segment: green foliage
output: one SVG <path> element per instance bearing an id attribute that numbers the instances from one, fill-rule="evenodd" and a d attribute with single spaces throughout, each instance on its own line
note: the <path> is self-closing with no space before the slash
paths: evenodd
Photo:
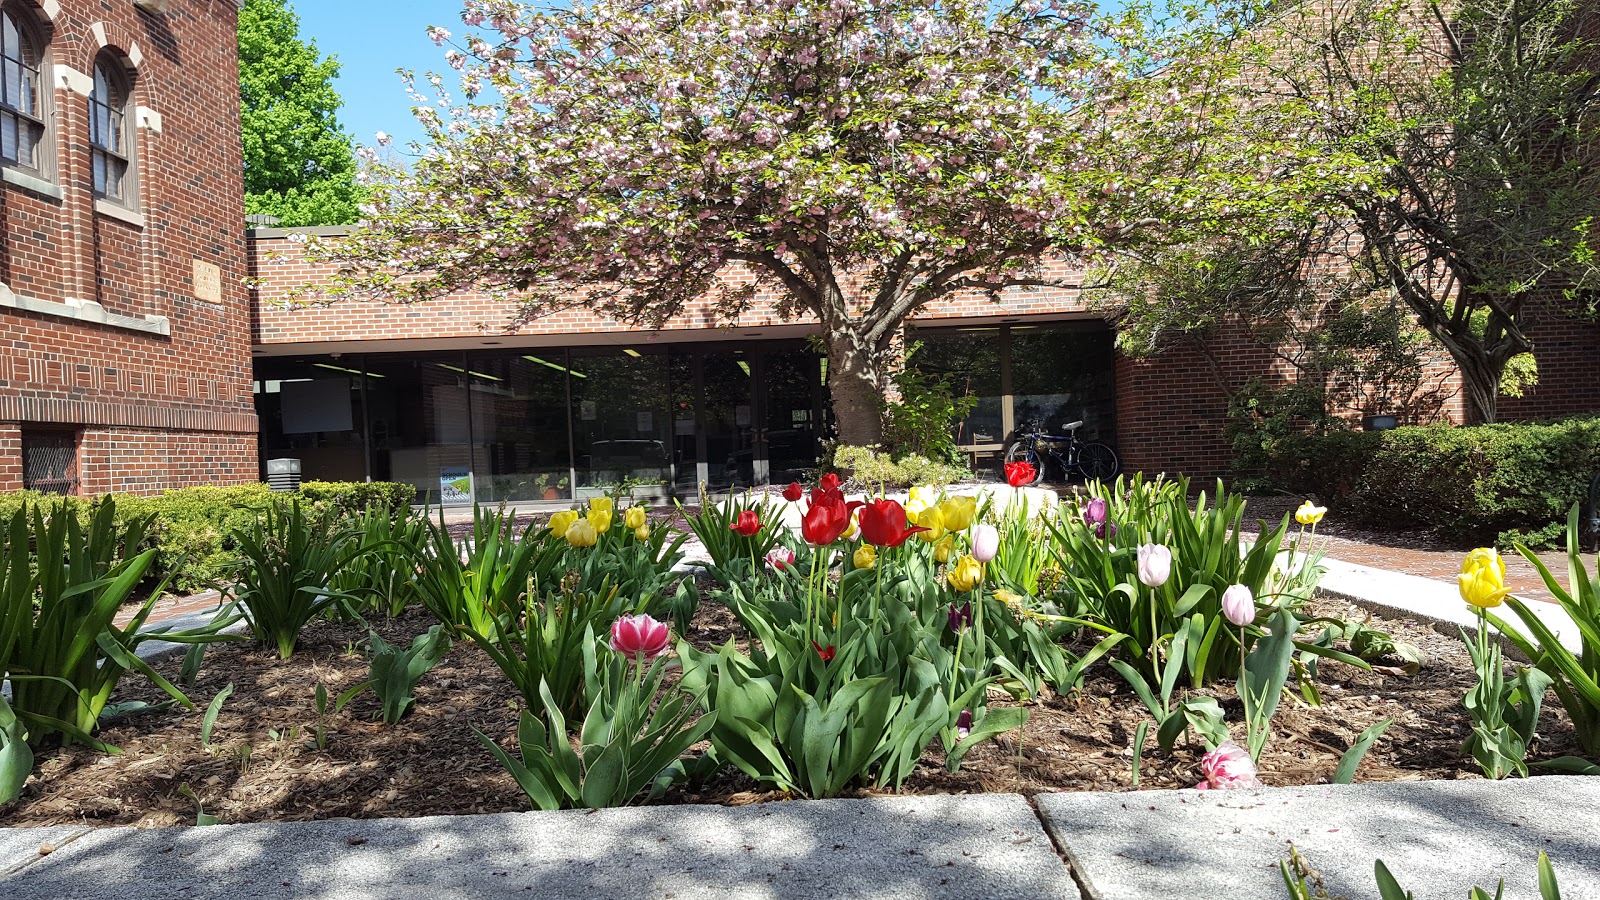
<path id="1" fill-rule="evenodd" d="M 517 781 L 537 809 L 623 807 L 641 794 L 658 776 L 712 729 L 718 717 L 715 712 L 694 719 L 697 699 L 678 689 L 662 690 L 668 664 L 661 658 L 634 678 L 622 656 L 611 653 L 604 662 L 596 662 L 592 644 L 586 658 L 585 698 L 587 710 L 577 734 L 578 746 L 575 750 L 562 707 L 542 680 L 538 691 L 544 721 L 527 708 L 522 713 L 518 730 L 521 760 L 514 758 L 483 734 L 478 736 Z"/>
<path id="2" fill-rule="evenodd" d="M 151 565 L 155 551 L 131 552 L 142 543 L 148 518 L 122 524 L 114 500 L 95 504 L 86 523 L 59 508 L 26 504 L 9 514 L 0 533 L 0 676 L 11 683 L 12 695 L 0 727 L 6 734 L 6 747 L 13 747 L 24 731 L 35 746 L 61 738 L 109 749 L 92 737 L 111 694 L 127 670 L 138 671 L 181 704 L 193 708 L 188 698 L 136 655 L 137 645 L 152 638 L 189 643 L 223 639 L 216 634 L 226 622 L 183 634 L 162 629 L 141 633 L 155 602 L 154 594 L 137 607 L 133 618 L 122 628 L 112 622 Z M 5 765 L 20 766 L 22 750 L 7 750 Z"/>
<path id="3" fill-rule="evenodd" d="M 148 497 L 114 494 L 117 521 L 121 526 L 135 520 L 151 519 L 137 550 L 155 548 L 156 554 L 146 576 L 147 582 L 170 578 L 170 586 L 179 593 L 191 593 L 211 587 L 229 575 L 239 559 L 233 535 L 245 531 L 270 505 L 284 510 L 297 499 L 306 507 L 309 517 L 353 516 L 364 510 L 389 509 L 397 515 L 408 510 L 416 492 L 412 485 L 380 482 L 364 483 L 306 482 L 300 492 L 274 492 L 265 484 L 255 483 L 223 487 L 201 486 L 179 489 Z M 47 510 L 66 509 L 86 523 L 92 511 L 104 498 L 83 498 L 23 492 L 0 493 L 0 517 L 6 517 L 25 504 L 43 505 Z"/>
<path id="4" fill-rule="evenodd" d="M 27 740 L 28 733 L 24 724 L 16 715 L 4 696 L 0 696 L 0 808 L 19 796 L 32 770 L 34 757 Z"/>
<path id="5" fill-rule="evenodd" d="M 972 472 L 964 463 L 939 462 L 911 452 L 897 459 L 873 447 L 858 447 L 845 445 L 835 448 L 833 466 L 841 471 L 849 472 L 851 482 L 875 489 L 890 489 L 921 485 L 946 485 L 970 480 Z"/>
<path id="6" fill-rule="evenodd" d="M 1162 683 L 1161 654 L 1175 655 L 1178 635 L 1183 635 L 1183 664 L 1191 683 L 1197 687 L 1212 679 L 1238 675 L 1242 648 L 1247 652 L 1264 633 L 1258 624 L 1240 630 L 1229 625 L 1221 611 L 1221 594 L 1233 584 L 1246 585 L 1262 606 L 1295 609 L 1308 600 L 1323 571 L 1316 556 L 1298 549 L 1299 537 L 1291 537 L 1288 515 L 1277 526 L 1261 523 L 1258 539 L 1247 547 L 1241 539 L 1244 498 L 1218 485 L 1214 503 L 1201 491 L 1192 507 L 1187 499 L 1188 480 L 1146 482 L 1141 475 L 1109 485 L 1091 484 L 1089 495 L 1108 502 L 1108 522 L 1118 527 L 1102 538 L 1082 519 L 1083 498 L 1050 521 L 1055 557 L 1063 575 L 1057 597 L 1071 619 L 1118 640 L 1117 655 L 1151 687 Z M 1137 577 L 1138 546 L 1145 544 L 1165 544 L 1174 555 L 1169 579 L 1157 589 L 1144 586 Z M 1302 644 L 1308 652 L 1334 654 L 1361 667 L 1366 663 L 1330 649 Z"/>
<path id="7" fill-rule="evenodd" d="M 1499 424 L 1469 427 L 1433 426 L 1402 427 L 1391 431 L 1289 436 L 1273 445 L 1267 472 L 1274 487 L 1318 497 L 1355 521 L 1394 527 L 1430 527 L 1453 539 L 1480 541 L 1497 536 L 1547 537 L 1568 508 L 1586 497 L 1590 481 L 1600 469 L 1600 418 L 1579 418 L 1543 424 Z"/>
<path id="8" fill-rule="evenodd" d="M 1600 567 L 1592 577 L 1585 568 L 1579 547 L 1578 530 L 1579 508 L 1575 505 L 1569 510 L 1567 532 L 1568 583 L 1563 587 L 1541 560 L 1526 547 L 1518 545 L 1516 549 L 1538 570 L 1546 586 L 1577 627 L 1581 643 L 1579 653 L 1575 654 L 1562 645 L 1558 637 L 1516 596 L 1507 597 L 1505 602 L 1521 621 L 1528 634 L 1523 634 L 1507 622 L 1491 614 L 1487 619 L 1546 675 L 1553 679 L 1552 687 L 1572 721 L 1578 738 L 1585 751 L 1592 756 L 1600 754 Z"/>
<path id="9" fill-rule="evenodd" d="M 1308 865 L 1291 844 L 1288 861 L 1280 862 L 1280 871 L 1290 900 L 1332 900 L 1331 895 L 1323 888 L 1321 877 Z M 1379 889 L 1380 900 L 1415 900 L 1414 894 L 1405 890 L 1383 862 L 1375 861 L 1375 879 Z M 1541 900 L 1560 900 L 1560 893 L 1553 868 L 1546 853 L 1540 851 L 1538 859 L 1538 880 Z M 1482 889 L 1474 886 L 1469 895 L 1469 900 L 1501 900 L 1504 892 L 1504 879 L 1492 896 Z"/>
<path id="10" fill-rule="evenodd" d="M 381 614 L 392 618 L 399 615 L 409 605 L 420 600 L 417 584 L 421 548 L 428 547 L 430 522 L 424 512 L 414 512 L 407 506 L 391 509 L 376 505 L 358 512 L 348 519 L 357 541 L 353 557 L 334 576 L 332 587 L 343 598 L 338 609 L 344 618 L 351 619 L 367 614 Z"/>
<path id="11" fill-rule="evenodd" d="M 714 566 L 724 571 L 733 571 L 740 566 L 747 566 L 749 575 L 759 572 L 762 559 L 777 545 L 779 538 L 778 522 L 782 507 L 764 497 L 757 501 L 747 494 L 740 498 L 731 498 L 724 502 L 704 500 L 698 512 L 692 515 L 678 507 L 695 537 L 701 542 Z M 747 538 L 732 529 L 743 512 L 755 512 L 761 529 Z"/>
<path id="12" fill-rule="evenodd" d="M 956 398 L 949 378 L 932 377 L 909 364 L 892 378 L 900 398 L 886 404 L 884 410 L 884 443 L 890 454 L 899 460 L 911 455 L 957 467 L 963 467 L 963 456 L 954 439 L 956 424 L 969 415 L 978 402 L 976 397 L 969 395 Z M 913 360 L 921 345 L 914 345 L 906 351 L 908 360 Z"/>
<path id="13" fill-rule="evenodd" d="M 517 529 L 514 513 L 474 506 L 473 535 L 469 544 L 457 543 L 445 526 L 431 520 L 427 522 L 428 544 L 417 549 L 415 589 L 425 607 L 443 623 L 456 630 L 474 632 L 491 641 L 499 637 L 500 621 L 521 610 L 531 587 L 552 586 L 565 542 L 553 537 L 548 529 Z"/>
<path id="14" fill-rule="evenodd" d="M 350 599 L 332 587 L 339 571 L 348 564 L 359 537 L 345 524 L 307 517 L 299 502 L 292 502 L 287 513 L 271 506 L 247 531 L 235 535 L 240 561 L 237 583 L 227 587 L 226 593 L 237 605 L 257 641 L 276 648 L 281 659 L 290 658 L 305 625 L 339 601 Z"/>
<path id="15" fill-rule="evenodd" d="M 420 678 L 439 663 L 451 650 L 451 639 L 442 625 L 434 625 L 425 633 L 416 637 L 406 649 L 388 645 L 374 630 L 368 637 L 374 655 L 370 665 L 369 684 L 379 700 L 383 721 L 388 724 L 396 724 L 409 712 L 414 703 L 414 690 Z"/>
<path id="16" fill-rule="evenodd" d="M 1487 778 L 1498 779 L 1513 774 L 1527 776 L 1525 757 L 1534 737 L 1543 698 L 1553 679 L 1537 668 L 1519 667 L 1511 681 L 1505 678 L 1501 649 L 1487 639 L 1487 621 L 1482 621 L 1476 641 L 1463 630 L 1462 636 L 1470 655 L 1477 681 L 1462 700 L 1472 722 L 1472 731 L 1461 748 L 1476 760 Z"/>
<path id="17" fill-rule="evenodd" d="M 238 14 L 238 39 L 242 137 L 247 212 L 278 216 L 283 226 L 348 224 L 357 221 L 364 192 L 355 181 L 356 166 L 350 138 L 335 118 L 343 102 L 332 84 L 341 67 L 334 57 L 323 58 L 314 44 L 300 38 L 298 16 L 285 0 L 247 0 Z"/>

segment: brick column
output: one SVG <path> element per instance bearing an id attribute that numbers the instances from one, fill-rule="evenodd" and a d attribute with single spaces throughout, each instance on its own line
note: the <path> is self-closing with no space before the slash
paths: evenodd
<path id="1" fill-rule="evenodd" d="M 21 430 L 19 425 L 12 423 L 0 423 L 0 492 L 21 490 L 23 486 L 23 467 L 21 453 Z"/>

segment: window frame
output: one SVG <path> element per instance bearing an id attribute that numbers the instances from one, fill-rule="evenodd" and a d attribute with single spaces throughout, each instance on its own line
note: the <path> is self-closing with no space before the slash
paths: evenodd
<path id="1" fill-rule="evenodd" d="M 89 117 L 90 187 L 94 199 L 131 211 L 139 209 L 139 183 L 137 175 L 137 137 L 134 127 L 134 75 L 130 66 L 115 54 L 103 51 L 94 62 L 91 73 L 92 87 L 86 102 Z M 108 193 L 98 177 L 96 163 L 105 158 L 108 168 L 112 160 L 122 165 L 118 196 Z M 117 134 L 119 148 L 100 143 L 98 111 L 105 109 L 107 125 Z M 111 103 L 99 95 L 102 82 L 120 103 Z"/>
<path id="2" fill-rule="evenodd" d="M 36 113 L 27 112 L 5 101 L 3 76 L 0 72 L 0 121 L 14 116 L 20 124 L 25 122 L 37 128 L 38 137 L 34 147 L 34 164 L 0 158 L 0 166 L 53 182 L 56 174 L 53 151 L 54 141 L 53 91 L 50 86 L 50 43 L 48 29 L 40 22 L 36 10 L 24 3 L 0 0 L 0 14 L 9 19 L 15 28 L 18 38 L 17 52 L 13 58 L 0 31 L 0 64 L 14 62 L 25 71 L 31 71 L 35 77 L 34 85 Z M 31 50 L 36 59 L 31 65 L 25 60 L 26 50 Z"/>

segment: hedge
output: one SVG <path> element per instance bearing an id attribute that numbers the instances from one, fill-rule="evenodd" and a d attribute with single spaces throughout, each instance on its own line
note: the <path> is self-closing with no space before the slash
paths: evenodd
<path id="1" fill-rule="evenodd" d="M 1383 432 L 1337 432 L 1296 435 L 1278 440 L 1266 449 L 1263 476 L 1275 488 L 1314 496 L 1358 523 L 1382 526 L 1431 528 L 1448 539 L 1483 542 L 1495 539 L 1505 546 L 1514 538 L 1547 545 L 1559 532 L 1573 503 L 1587 504 L 1591 481 L 1600 471 L 1600 418 L 1579 418 L 1542 424 L 1498 424 L 1468 427 L 1441 425 L 1405 427 Z"/>
<path id="2" fill-rule="evenodd" d="M 214 581 L 226 576 L 237 560 L 230 535 L 252 523 L 270 503 L 285 506 L 298 498 L 311 514 L 347 517 L 368 509 L 388 509 L 392 514 L 408 508 L 415 498 L 415 488 L 408 484 L 379 482 L 365 483 L 305 482 L 299 492 L 274 492 L 261 483 L 226 486 L 200 486 L 179 489 L 148 497 L 114 494 L 118 521 L 154 515 L 146 544 L 159 550 L 150 574 L 154 580 L 173 575 L 171 590 L 184 594 L 205 589 Z M 100 499 L 43 495 L 31 492 L 0 493 L 0 522 L 27 500 L 58 509 L 67 509 L 83 518 Z"/>

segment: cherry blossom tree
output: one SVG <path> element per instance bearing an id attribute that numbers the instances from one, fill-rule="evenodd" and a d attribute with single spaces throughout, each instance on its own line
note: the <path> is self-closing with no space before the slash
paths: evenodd
<path id="1" fill-rule="evenodd" d="M 430 142 L 407 167 L 375 165 L 365 228 L 320 250 L 342 264 L 332 295 L 416 302 L 475 286 L 517 301 L 520 322 L 580 305 L 633 325 L 660 326 L 694 303 L 710 302 L 716 316 L 732 323 L 764 290 L 776 292 L 783 317 L 816 317 L 829 358 L 829 385 L 842 443 L 878 443 L 891 344 L 905 318 L 940 298 L 1059 285 L 1065 273 L 1114 243 L 1154 239 L 1184 216 L 1211 216 L 1239 198 L 1193 192 L 1194 166 L 1212 162 L 1194 149 L 1212 123 L 1178 98 L 1177 81 L 1195 98 L 1197 74 L 1178 64 L 1240 24 L 1235 16 L 1186 12 L 1157 28 L 1151 15 L 1130 5 L 1110 15 L 1072 0 L 841 0 L 592 0 L 549 10 L 510 0 L 468 0 L 462 18 L 471 34 L 431 29 L 460 78 L 459 98 L 435 74 L 412 90 Z M 1259 193 L 1248 176 L 1234 179 L 1240 199 Z"/>

